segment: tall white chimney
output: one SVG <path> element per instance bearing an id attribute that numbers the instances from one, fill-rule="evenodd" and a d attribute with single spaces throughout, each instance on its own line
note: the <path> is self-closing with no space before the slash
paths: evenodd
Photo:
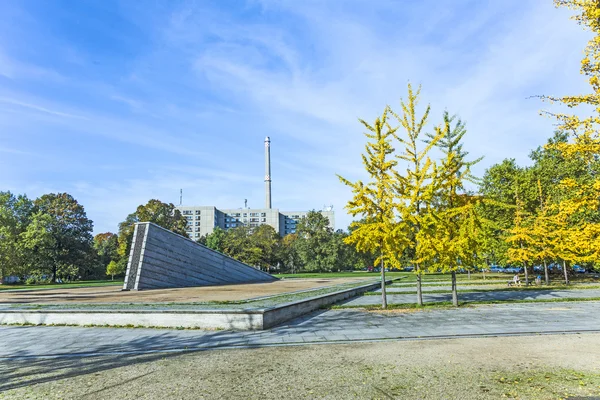
<path id="1" fill-rule="evenodd" d="M 270 209 L 271 207 L 271 179 L 270 156 L 270 138 L 267 136 L 265 139 L 265 181 L 266 199 L 265 208 Z"/>

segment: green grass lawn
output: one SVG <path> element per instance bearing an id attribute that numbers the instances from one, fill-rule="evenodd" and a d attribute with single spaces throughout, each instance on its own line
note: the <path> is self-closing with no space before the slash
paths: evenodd
<path id="1" fill-rule="evenodd" d="M 100 280 L 80 281 L 76 281 L 67 283 L 47 284 L 33 284 L 29 285 L 25 284 L 4 284 L 0 285 L 0 291 L 5 290 L 12 290 L 53 289 L 68 288 L 91 287 L 104 286 L 123 285 L 123 280 L 115 279 L 114 281 L 108 280 Z"/>
<path id="2" fill-rule="evenodd" d="M 282 274 L 273 274 L 279 278 L 363 278 L 378 278 L 381 274 L 377 272 L 354 271 L 344 272 L 321 273 L 315 272 L 310 273 Z M 505 283 L 510 280 L 512 280 L 513 274 L 501 273 L 485 273 L 485 280 L 482 272 L 476 272 L 469 274 L 465 273 L 457 274 L 457 281 L 461 284 L 482 284 Z M 441 284 L 451 282 L 451 274 L 433 273 L 423 273 L 422 282 L 427 283 L 437 282 Z M 412 272 L 386 272 L 386 278 L 392 278 L 405 277 L 400 283 L 412 282 L 416 281 L 416 275 Z M 600 283 L 600 279 L 595 278 L 591 275 L 587 274 L 575 274 L 569 278 L 573 283 L 584 282 L 596 282 Z M 558 284 L 563 281 L 562 275 L 551 275 L 551 283 Z M 530 276 L 530 280 L 533 282 L 537 274 Z M 524 282 L 524 274 L 520 273 L 521 281 Z"/>

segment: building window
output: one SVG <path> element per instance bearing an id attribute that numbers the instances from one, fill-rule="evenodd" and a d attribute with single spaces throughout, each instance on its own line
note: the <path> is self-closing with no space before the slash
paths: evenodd
<path id="1" fill-rule="evenodd" d="M 246 217 L 247 217 L 247 213 L 243 213 L 243 216 Z"/>
<path id="2" fill-rule="evenodd" d="M 229 224 L 227 224 L 229 223 L 225 224 L 225 228 L 229 228 Z"/>
<path id="3" fill-rule="evenodd" d="M 263 217 L 266 217 L 266 213 L 261 213 L 262 218 Z"/>
<path id="4" fill-rule="evenodd" d="M 196 222 L 195 225 L 198 226 L 200 225 L 200 222 Z"/>
<path id="5" fill-rule="evenodd" d="M 196 233 L 197 232 L 200 232 L 201 230 L 201 228 L 195 228 Z"/>
<path id="6" fill-rule="evenodd" d="M 261 220 L 262 222 L 266 222 L 266 218 L 262 218 Z"/>
<path id="7" fill-rule="evenodd" d="M 185 215 L 191 215 L 192 213 L 192 211 L 190 210 L 183 210 L 182 214 Z"/>

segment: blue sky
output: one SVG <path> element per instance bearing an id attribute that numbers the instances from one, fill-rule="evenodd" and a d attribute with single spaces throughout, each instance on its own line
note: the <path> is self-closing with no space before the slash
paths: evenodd
<path id="1" fill-rule="evenodd" d="M 584 79 L 578 74 L 580 57 L 588 35 L 569 18 L 568 11 L 555 9 L 550 0 L 454 1 L 365 0 L 293 1 L 250 0 L 178 1 L 100 1 L 18 0 L 0 2 L 0 189 L 35 197 L 48 192 L 69 192 L 82 204 L 95 224 L 95 232 L 114 231 L 127 214 L 151 198 L 178 204 L 181 187 L 186 205 L 213 205 L 224 208 L 242 207 L 245 198 L 251 208 L 264 205 L 263 139 L 268 135 L 272 141 L 273 206 L 285 210 L 317 209 L 334 204 L 337 228 L 345 228 L 352 219 L 342 210 L 351 193 L 336 179 L 336 172 L 350 179 L 364 178 L 360 157 L 365 142 L 357 117 L 373 121 L 388 103 L 396 109 L 409 81 L 422 86 L 423 103 L 432 103 L 429 131 L 440 122 L 443 110 L 458 114 L 467 124 L 465 147 L 474 157 L 486 156 L 475 170 L 480 176 L 485 168 L 510 156 L 526 164 L 528 152 L 552 135 L 552 121 L 538 115 L 543 105 L 532 95 L 579 93 L 585 89 Z"/>

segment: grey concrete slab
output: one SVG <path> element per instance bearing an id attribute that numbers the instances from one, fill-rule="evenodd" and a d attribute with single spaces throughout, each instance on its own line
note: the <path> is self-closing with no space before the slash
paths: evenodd
<path id="1" fill-rule="evenodd" d="M 273 276 L 211 249 L 185 237 L 181 236 L 152 223 L 146 222 L 136 223 L 123 289 L 131 290 L 199 286 L 222 284 L 261 282 L 269 282 L 277 279 Z"/>

